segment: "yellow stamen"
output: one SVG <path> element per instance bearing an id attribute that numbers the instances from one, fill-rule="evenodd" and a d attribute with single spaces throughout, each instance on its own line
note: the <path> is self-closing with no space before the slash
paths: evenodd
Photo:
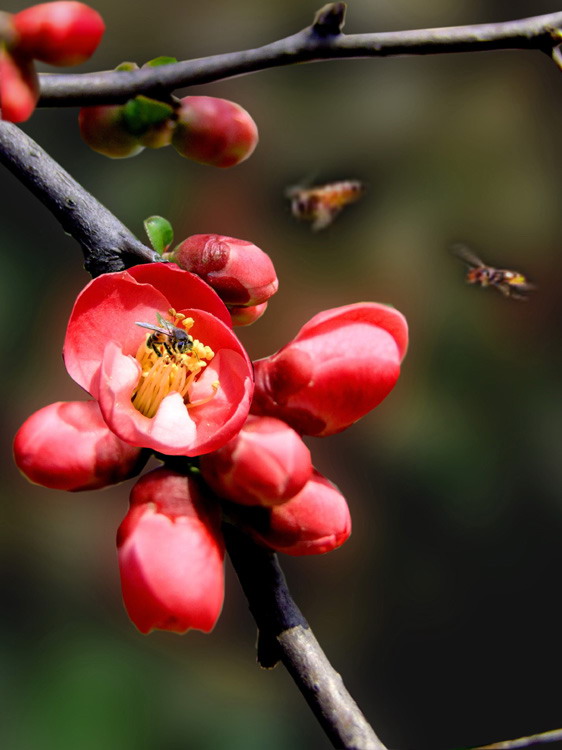
<path id="1" fill-rule="evenodd" d="M 191 387 L 200 374 L 214 356 L 213 349 L 190 336 L 190 348 L 182 351 L 172 332 L 168 335 L 150 332 L 137 350 L 136 357 L 141 366 L 142 370 L 139 380 L 132 397 L 132 404 L 146 417 L 152 418 L 156 413 L 163 399 L 171 392 L 176 392 L 181 395 L 187 408 L 192 408 L 208 402 L 214 397 L 220 385 L 216 380 L 212 385 L 212 392 L 208 397 L 192 402 L 190 398 Z M 194 324 L 194 320 L 170 308 L 169 312 L 173 326 L 182 325 L 188 333 Z"/>

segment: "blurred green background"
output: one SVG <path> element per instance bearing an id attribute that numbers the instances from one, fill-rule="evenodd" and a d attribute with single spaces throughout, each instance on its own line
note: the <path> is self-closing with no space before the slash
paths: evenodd
<path id="1" fill-rule="evenodd" d="M 233 99 L 249 109 L 260 127 L 261 142 L 252 159 L 231 170 L 214 170 L 184 160 L 170 148 L 115 162 L 90 151 L 80 141 L 74 109 L 40 110 L 23 128 L 140 237 L 144 217 L 159 213 L 173 222 L 178 240 L 193 233 L 218 232 L 251 240 L 272 255 L 281 285 L 264 318 L 240 335 L 254 359 L 275 351 L 317 311 L 361 300 L 391 302 L 408 317 L 412 339 L 398 386 L 380 408 L 342 435 L 310 442 L 316 466 L 336 482 L 349 500 L 356 529 L 343 549 L 321 558 L 281 559 L 292 591 L 335 667 L 385 743 L 396 750 L 449 750 L 551 729 L 562 725 L 559 579 L 562 565 L 561 233 L 562 75 L 545 55 L 514 51 L 441 56 L 328 62 L 267 71 L 189 90 Z M 1 288 L 4 408 L 1 555 L 0 690 L 2 747 L 18 750 L 177 750 L 306 750 L 330 746 L 283 668 L 263 673 L 255 666 L 255 628 L 229 564 L 224 612 L 212 635 L 137 634 L 121 605 L 114 541 L 115 530 L 126 510 L 129 485 L 89 494 L 64 494 L 28 485 L 12 465 L 11 438 L 23 419 L 48 402 L 82 397 L 65 372 L 60 355 L 66 320 L 76 293 L 87 281 L 77 244 L 11 175 L 1 170 Z M 292 0 L 125 1 L 93 0 L 108 28 L 98 53 L 78 71 L 112 68 L 124 59 L 141 63 L 162 54 L 184 59 L 258 46 L 306 27 L 321 3 Z M 349 33 L 494 21 L 562 10 L 561 3 L 493 0 L 350 0 L 346 28 Z M 292 217 L 283 189 L 298 182 L 363 179 L 369 191 L 324 231 L 315 234 Z M 493 265 L 521 270 L 540 288 L 526 304 L 465 285 L 462 265 L 447 252 L 451 242 L 464 240 Z M 16 12 L 27 4 L 6 0 L 2 9 Z"/>

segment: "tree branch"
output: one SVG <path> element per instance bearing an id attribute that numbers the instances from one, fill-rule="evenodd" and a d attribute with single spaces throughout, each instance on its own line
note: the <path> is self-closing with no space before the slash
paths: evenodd
<path id="1" fill-rule="evenodd" d="M 283 663 L 303 695 L 314 714 L 335 747 L 347 750 L 386 750 L 346 689 L 340 676 L 330 664 L 302 614 L 292 599 L 276 556 L 273 552 L 258 546 L 236 528 L 224 523 L 223 530 L 229 555 L 248 601 L 250 610 L 259 628 L 258 661 L 262 666 L 272 668 L 279 659 Z"/>
<path id="2" fill-rule="evenodd" d="M 525 748 L 544 743 L 555 742 L 553 741 L 562 740 L 562 729 L 559 729 L 512 740 L 499 742 L 471 749 L 474 750 L 515 750 L 521 748 Z"/>
<path id="3" fill-rule="evenodd" d="M 78 241 L 82 248 L 85 260 L 85 267 L 93 277 L 106 272 L 119 271 L 136 264 L 162 260 L 160 256 L 140 242 L 119 220 L 78 183 L 34 141 L 21 130 L 11 123 L 0 121 L 0 161 L 43 203 L 61 224 L 64 230 Z"/>
<path id="4" fill-rule="evenodd" d="M 40 75 L 41 95 L 38 106 L 79 106 L 122 102 L 141 93 L 158 97 L 182 87 L 207 83 L 271 68 L 301 63 L 327 60 L 509 49 L 535 49 L 551 55 L 562 39 L 562 12 L 548 14 L 506 22 L 392 32 L 344 35 L 341 31 L 345 3 L 332 3 L 318 11 L 312 25 L 291 36 L 255 49 L 212 56 L 128 72 L 113 71 L 83 74 L 44 74 Z"/>

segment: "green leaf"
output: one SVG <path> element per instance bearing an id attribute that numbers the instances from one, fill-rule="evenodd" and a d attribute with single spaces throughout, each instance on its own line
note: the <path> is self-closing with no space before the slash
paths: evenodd
<path id="1" fill-rule="evenodd" d="M 156 67 L 169 64 L 178 63 L 177 58 L 173 57 L 164 56 L 160 56 L 147 62 L 142 66 L 143 68 L 150 67 Z"/>
<path id="2" fill-rule="evenodd" d="M 150 242 L 154 250 L 161 255 L 163 254 L 173 241 L 173 229 L 169 221 L 162 217 L 158 216 L 151 216 L 144 221 L 144 227 L 147 233 Z"/>
<path id="3" fill-rule="evenodd" d="M 122 114 L 127 130 L 133 135 L 140 136 L 147 132 L 150 127 L 160 124 L 170 117 L 174 112 L 173 107 L 163 102 L 140 95 L 130 100 L 124 105 Z"/>
<path id="4" fill-rule="evenodd" d="M 120 72 L 123 71 L 127 72 L 136 70 L 140 69 L 137 63 L 128 61 L 124 61 L 115 68 L 115 70 Z"/>

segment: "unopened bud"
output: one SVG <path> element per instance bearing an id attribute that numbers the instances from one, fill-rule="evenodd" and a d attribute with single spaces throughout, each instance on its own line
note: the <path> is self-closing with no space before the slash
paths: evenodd
<path id="1" fill-rule="evenodd" d="M 107 426 L 101 415 L 97 401 L 81 402 L 57 402 L 42 408 L 26 420 L 17 433 L 14 442 L 14 453 L 17 466 L 31 482 L 54 489 L 74 491 L 98 489 L 120 482 L 138 473 L 145 462 L 140 448 L 121 441 Z"/>
<path id="2" fill-rule="evenodd" d="M 236 327 L 248 326 L 252 324 L 262 317 L 266 310 L 268 305 L 268 301 L 261 304 L 253 306 L 243 306 L 227 305 L 230 314 L 233 326 Z"/>
<path id="3" fill-rule="evenodd" d="M 105 29 L 105 24 L 97 11 L 81 2 L 61 0 L 32 6 L 14 15 L 13 20 L 15 28 L 18 34 L 17 49 L 23 54 L 53 65 L 63 66 L 79 64 L 90 58 L 100 42 Z"/>
<path id="4" fill-rule="evenodd" d="M 119 528 L 117 537 L 118 555 L 124 603 L 131 619 L 141 632 L 146 633 L 158 629 L 181 633 L 191 628 L 209 632 L 214 626 L 221 610 L 224 594 L 224 573 L 223 568 L 224 546 L 220 530 L 219 507 L 206 501 L 194 480 L 178 473 L 161 468 L 144 475 L 132 489 L 130 508 Z"/>
<path id="5" fill-rule="evenodd" d="M 258 141 L 258 132 L 256 124 L 248 112 L 236 103 L 215 97 L 201 96 L 187 96 L 181 100 L 176 128 L 173 136 L 172 143 L 180 155 L 201 163 L 224 168 L 234 166 L 245 160 L 253 153 Z"/>
<path id="6" fill-rule="evenodd" d="M 223 447 L 214 452 L 201 457 L 200 466 L 204 478 L 216 493 L 228 500 L 247 505 L 275 505 L 285 502 L 296 495 L 305 485 L 312 473 L 310 451 L 297 433 L 282 421 L 271 418 L 249 417 L 239 434 Z"/>
<path id="7" fill-rule="evenodd" d="M 187 238 L 171 254 L 170 259 L 182 268 L 198 275 L 213 288 L 227 305 L 255 307 L 267 301 L 278 290 L 278 281 L 273 263 L 267 254 L 251 242 L 216 234 L 199 234 Z"/>
<path id="8" fill-rule="evenodd" d="M 240 526 L 256 540 L 277 551 L 296 556 L 326 553 L 341 546 L 351 535 L 351 518 L 346 500 L 336 487 L 315 470 L 312 477 L 298 494 L 286 503 L 268 508 L 254 508 L 242 509 Z"/>
<path id="9" fill-rule="evenodd" d="M 144 148 L 137 137 L 133 135 L 127 130 L 123 117 L 123 107 L 119 105 L 102 105 L 80 108 L 78 119 L 81 136 L 86 144 L 95 151 L 111 158 L 127 158 L 141 152 Z"/>

